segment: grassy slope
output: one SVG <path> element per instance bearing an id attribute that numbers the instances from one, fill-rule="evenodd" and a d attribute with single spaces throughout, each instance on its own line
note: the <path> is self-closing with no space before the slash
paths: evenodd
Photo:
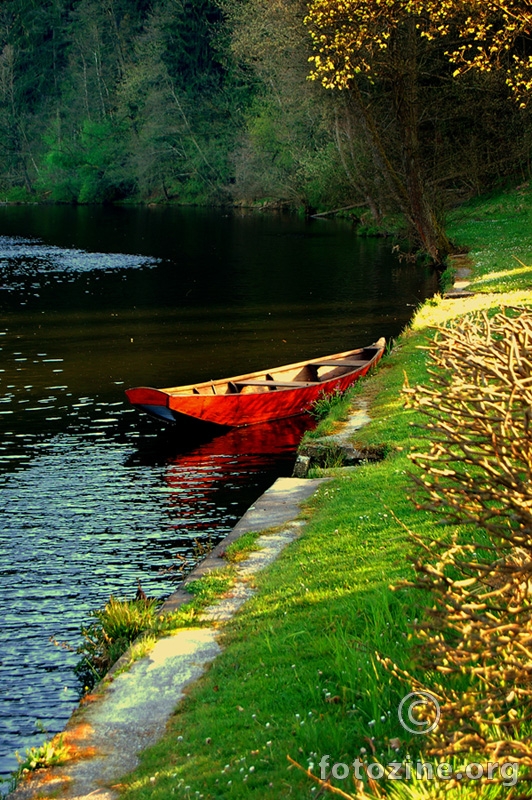
<path id="1" fill-rule="evenodd" d="M 406 590 L 391 592 L 390 583 L 409 574 L 412 551 L 405 528 L 427 537 L 434 536 L 435 519 L 415 510 L 410 498 L 408 451 L 419 446 L 423 431 L 411 425 L 422 420 L 405 407 L 401 392 L 405 371 L 411 386 L 427 380 L 424 350 L 418 350 L 430 326 L 479 306 L 532 302 L 531 294 L 428 302 L 362 391 L 371 404 L 372 423 L 358 434 L 362 445 L 388 445 L 389 455 L 383 462 L 343 473 L 323 487 L 308 509 L 309 522 L 302 537 L 259 579 L 259 593 L 227 627 L 224 638 L 225 651 L 201 681 L 194 685 L 170 722 L 167 736 L 143 756 L 141 767 L 124 781 L 126 800 L 145 798 L 247 798 L 313 797 L 311 780 L 286 764 L 288 754 L 305 766 L 318 763 L 322 754 L 330 754 L 332 761 L 350 762 L 364 749 L 384 760 L 401 760 L 407 751 L 414 755 L 420 737 L 407 738 L 397 719 L 397 705 L 407 690 L 390 679 L 373 657 L 376 649 L 409 668 L 412 660 L 412 643 L 408 638 L 408 620 L 419 614 L 427 598 Z M 450 225 L 451 236 L 472 246 L 476 280 L 491 270 L 505 273 L 490 284 L 490 291 L 529 287 L 532 271 L 516 273 L 511 255 L 532 263 L 532 202 L 519 191 L 470 205 L 454 215 Z M 401 739 L 400 753 L 390 752 L 390 740 Z M 337 783 L 349 791 L 348 781 Z"/>
<path id="2" fill-rule="evenodd" d="M 454 240 L 471 248 L 470 254 L 474 264 L 475 288 L 483 292 L 504 292 L 532 288 L 532 193 L 529 185 L 525 184 L 517 189 L 491 195 L 486 198 L 479 198 L 456 210 L 451 216 L 449 222 L 450 234 Z"/>

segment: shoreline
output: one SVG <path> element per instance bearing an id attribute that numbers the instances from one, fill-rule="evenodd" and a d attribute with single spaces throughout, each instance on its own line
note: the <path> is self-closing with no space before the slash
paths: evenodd
<path id="1" fill-rule="evenodd" d="M 468 228 L 464 215 L 453 222 L 455 232 L 472 238 L 472 273 L 459 276 L 458 291 L 426 301 L 355 400 L 366 403 L 371 422 L 355 432 L 352 444 L 358 449 L 381 447 L 386 452 L 384 460 L 352 468 L 312 469 L 312 477 L 331 479 L 320 487 L 306 511 L 305 529 L 257 579 L 258 590 L 224 629 L 223 650 L 202 677 L 190 685 L 183 700 L 170 716 L 166 733 L 154 747 L 142 753 L 140 766 L 121 780 L 120 791 L 124 800 L 179 798 L 247 798 L 250 791 L 266 800 L 287 796 L 307 797 L 314 786 L 307 770 L 315 767 L 325 753 L 332 762 L 348 762 L 369 752 L 377 759 L 402 760 L 410 753 L 419 754 L 422 743 L 404 733 L 395 716 L 402 691 L 374 654 L 408 666 L 412 654 L 411 623 L 423 611 L 425 599 L 413 590 L 394 591 L 389 587 L 412 575 L 412 550 L 408 530 L 428 542 L 434 535 L 434 516 L 414 507 L 409 472 L 414 471 L 408 453 L 427 444 L 418 415 L 405 405 L 402 388 L 406 379 L 411 387 L 427 383 L 426 341 L 435 327 L 472 312 L 505 306 L 532 307 L 532 267 L 513 268 L 511 260 L 515 244 L 501 234 L 502 222 L 494 233 L 489 203 L 483 217 L 474 206 L 470 214 L 474 227 Z M 520 240 L 519 259 L 532 250 L 532 202 Z M 513 223 L 511 198 L 503 226 L 509 237 Z M 301 771 L 288 767 L 287 755 L 300 765 Z M 475 786 L 461 794 L 461 799 L 475 796 Z M 497 291 L 482 291 L 498 280 Z"/>

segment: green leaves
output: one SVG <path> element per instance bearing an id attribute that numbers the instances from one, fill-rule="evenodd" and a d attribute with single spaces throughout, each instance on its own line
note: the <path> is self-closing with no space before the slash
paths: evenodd
<path id="1" fill-rule="evenodd" d="M 125 166 L 124 125 L 117 125 L 111 117 L 99 122 L 84 120 L 79 137 L 73 142 L 57 140 L 52 133 L 46 140 L 49 148 L 44 157 L 43 170 L 36 185 L 41 188 L 51 190 L 52 198 L 59 202 L 75 202 L 80 203 L 107 202 L 122 198 L 131 192 L 132 183 Z"/>

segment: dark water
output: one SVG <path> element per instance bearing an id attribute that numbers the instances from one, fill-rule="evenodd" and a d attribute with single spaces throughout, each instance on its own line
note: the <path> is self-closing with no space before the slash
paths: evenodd
<path id="1" fill-rule="evenodd" d="M 308 223 L 293 218 L 164 208 L 125 209 L 33 207 L 0 207 L 0 618 L 0 775 L 17 767 L 13 751 L 37 744 L 62 728 L 76 702 L 79 688 L 71 670 L 77 656 L 51 643 L 50 637 L 78 645 L 80 624 L 112 594 L 132 598 L 139 578 L 146 592 L 163 598 L 175 588 L 177 553 L 192 562 L 199 543 L 220 541 L 254 500 L 277 476 L 290 474 L 305 420 L 217 435 L 164 430 L 125 405 L 123 390 L 131 385 L 174 385 L 242 373 L 368 344 L 381 336 L 396 337 L 416 306 L 436 288 L 431 274 L 396 261 L 388 241 L 357 239 L 348 224 L 319 221 Z"/>

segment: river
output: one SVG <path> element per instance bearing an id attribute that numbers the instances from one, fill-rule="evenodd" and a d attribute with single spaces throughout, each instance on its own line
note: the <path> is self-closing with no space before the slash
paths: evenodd
<path id="1" fill-rule="evenodd" d="M 397 337 L 418 304 L 437 289 L 430 271 L 399 261 L 387 240 L 358 238 L 348 222 L 300 220 L 288 215 L 164 208 L 34 206 L 0 206 L 0 631 L 0 775 L 7 776 L 17 765 L 16 754 L 61 730 L 78 700 L 80 687 L 72 671 L 77 655 L 53 642 L 80 643 L 80 625 L 88 623 L 90 610 L 102 606 L 110 596 L 134 597 L 138 579 L 149 596 L 166 597 L 176 585 L 176 567 L 184 557 L 191 563 L 206 542 L 218 542 L 277 476 L 291 474 L 296 445 L 308 420 L 295 420 L 276 426 L 200 436 L 165 429 L 127 406 L 123 389 L 136 385 L 174 385 L 244 373 L 372 343 L 381 336 Z"/>

